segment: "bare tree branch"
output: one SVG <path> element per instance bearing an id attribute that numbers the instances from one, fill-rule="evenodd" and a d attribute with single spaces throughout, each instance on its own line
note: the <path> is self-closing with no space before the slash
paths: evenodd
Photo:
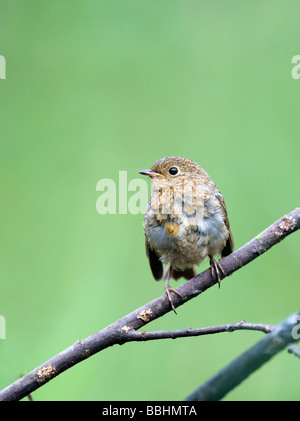
<path id="1" fill-rule="evenodd" d="M 18 400 L 29 394 L 69 368 L 100 351 L 115 344 L 122 344 L 127 341 L 124 333 L 139 329 L 146 324 L 162 316 L 171 310 L 169 300 L 164 296 L 155 299 L 91 336 L 79 341 L 50 359 L 17 381 L 0 391 L 0 400 Z M 221 261 L 224 274 L 222 278 L 231 274 L 256 258 L 289 235 L 300 228 L 300 207 L 284 216 L 274 223 L 264 231 L 242 247 Z M 216 277 L 211 275 L 211 271 L 208 269 L 177 288 L 183 298 L 174 294 L 173 301 L 176 308 L 200 294 L 217 282 Z"/>
<path id="2" fill-rule="evenodd" d="M 133 341 L 145 341 L 163 339 L 174 339 L 178 338 L 200 336 L 204 335 L 220 333 L 225 332 L 233 332 L 239 330 L 251 330 L 260 331 L 266 333 L 270 333 L 275 327 L 275 325 L 271 325 L 259 323 L 249 323 L 244 320 L 237 323 L 230 324 L 226 324 L 215 326 L 200 328 L 189 328 L 181 330 L 157 331 L 138 332 L 135 330 L 128 330 L 123 328 L 125 332 L 124 338 L 124 342 Z"/>
<path id="3" fill-rule="evenodd" d="M 299 319 L 300 311 L 290 316 L 276 327 L 272 332 L 234 360 L 220 371 L 186 398 L 187 401 L 214 401 L 222 399 L 225 395 L 244 380 L 252 373 L 291 343 L 299 340 L 299 335 L 294 335 L 293 331 L 295 324 Z"/>

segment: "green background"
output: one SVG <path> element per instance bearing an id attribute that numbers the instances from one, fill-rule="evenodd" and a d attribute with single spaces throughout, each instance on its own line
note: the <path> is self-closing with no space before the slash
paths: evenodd
<path id="1" fill-rule="evenodd" d="M 224 195 L 237 249 L 276 220 L 299 205 L 299 129 L 300 81 L 292 78 L 292 56 L 300 54 L 299 1 L 270 1 L 134 0 L 2 1 L 0 5 L 0 54 L 6 58 L 7 80 L 0 80 L 1 128 L 1 173 L 0 312 L 6 319 L 6 340 L 0 340 L 0 389 L 75 342 L 92 334 L 163 293 L 163 284 L 153 280 L 144 251 L 143 215 L 99 215 L 96 211 L 96 182 L 103 177 L 117 181 L 120 170 L 128 171 L 128 180 L 139 176 L 137 171 L 168 155 L 178 155 L 194 160 L 206 169 Z M 258 332 L 237 332 L 203 337 L 127 344 L 110 348 L 77 365 L 33 393 L 35 400 L 181 400 L 264 335 Z M 299 234 L 294 234 L 262 256 L 224 281 L 220 290 L 216 286 L 178 309 L 178 315 L 171 313 L 147 326 L 148 330 L 201 327 L 247 320 L 252 322 L 277 323 L 299 309 Z M 226 400 L 299 400 L 299 360 L 284 351 L 226 396 Z M 205 261 L 199 270 L 209 267 Z"/>

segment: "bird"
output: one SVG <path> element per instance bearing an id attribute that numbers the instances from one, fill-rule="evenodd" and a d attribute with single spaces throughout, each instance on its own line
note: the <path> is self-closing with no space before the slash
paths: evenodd
<path id="1" fill-rule="evenodd" d="M 176 280 L 182 277 L 188 280 L 197 275 L 196 267 L 207 257 L 209 258 L 211 275 L 215 275 L 220 288 L 221 274 L 225 275 L 220 262 L 215 260 L 216 255 L 221 259 L 233 252 L 234 243 L 224 199 L 218 188 L 203 168 L 195 162 L 185 158 L 176 156 L 168 156 L 155 162 L 150 169 L 142 170 L 138 172 L 151 178 L 151 193 L 144 219 L 144 228 L 146 252 L 152 273 L 155 280 L 165 280 L 165 292 L 172 309 L 176 313 L 171 293 L 182 297 L 178 291 L 170 287 L 170 278 Z M 164 272 L 164 264 L 169 265 Z"/>

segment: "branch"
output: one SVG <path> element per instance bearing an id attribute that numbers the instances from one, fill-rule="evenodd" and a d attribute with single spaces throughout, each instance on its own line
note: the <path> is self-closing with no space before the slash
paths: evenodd
<path id="1" fill-rule="evenodd" d="M 237 323 L 214 326 L 195 329 L 189 328 L 182 330 L 157 331 L 151 332 L 149 331 L 145 332 L 138 332 L 135 330 L 128 330 L 123 328 L 126 334 L 124 337 L 124 342 L 135 341 L 143 341 L 163 339 L 173 339 L 186 337 L 199 336 L 218 333 L 227 332 L 232 332 L 238 330 L 251 330 L 260 331 L 266 333 L 270 333 L 275 327 L 274 325 L 270 325 L 258 323 L 249 323 L 244 320 Z"/>
<path id="2" fill-rule="evenodd" d="M 78 363 L 110 346 L 126 342 L 125 332 L 139 329 L 149 322 L 162 316 L 171 310 L 169 301 L 164 295 L 146 304 L 100 331 L 72 345 L 9 386 L 0 391 L 0 400 L 19 400 L 43 385 L 56 376 Z M 289 235 L 300 228 L 300 207 L 281 218 L 252 240 L 236 251 L 221 261 L 224 274 L 221 278 L 230 275 L 262 254 Z M 208 269 L 177 288 L 183 298 L 174 294 L 173 301 L 176 307 L 195 297 L 217 283 L 217 279 Z"/>
<path id="3" fill-rule="evenodd" d="M 299 334 L 293 335 L 293 331 L 295 324 L 299 319 L 300 311 L 290 316 L 275 328 L 272 332 L 234 360 L 186 398 L 187 401 L 214 401 L 222 399 L 225 395 L 244 380 L 252 373 L 268 361 L 275 355 L 289 345 L 289 349 L 294 346 L 293 342 L 299 341 Z"/>

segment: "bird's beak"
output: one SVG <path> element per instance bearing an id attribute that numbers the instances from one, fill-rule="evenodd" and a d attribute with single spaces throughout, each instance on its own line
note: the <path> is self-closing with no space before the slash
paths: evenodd
<path id="1" fill-rule="evenodd" d="M 154 171 L 150 169 L 145 169 L 147 170 L 142 170 L 138 172 L 143 175 L 150 176 L 151 178 L 157 176 L 162 176 L 163 178 L 163 175 Z"/>

